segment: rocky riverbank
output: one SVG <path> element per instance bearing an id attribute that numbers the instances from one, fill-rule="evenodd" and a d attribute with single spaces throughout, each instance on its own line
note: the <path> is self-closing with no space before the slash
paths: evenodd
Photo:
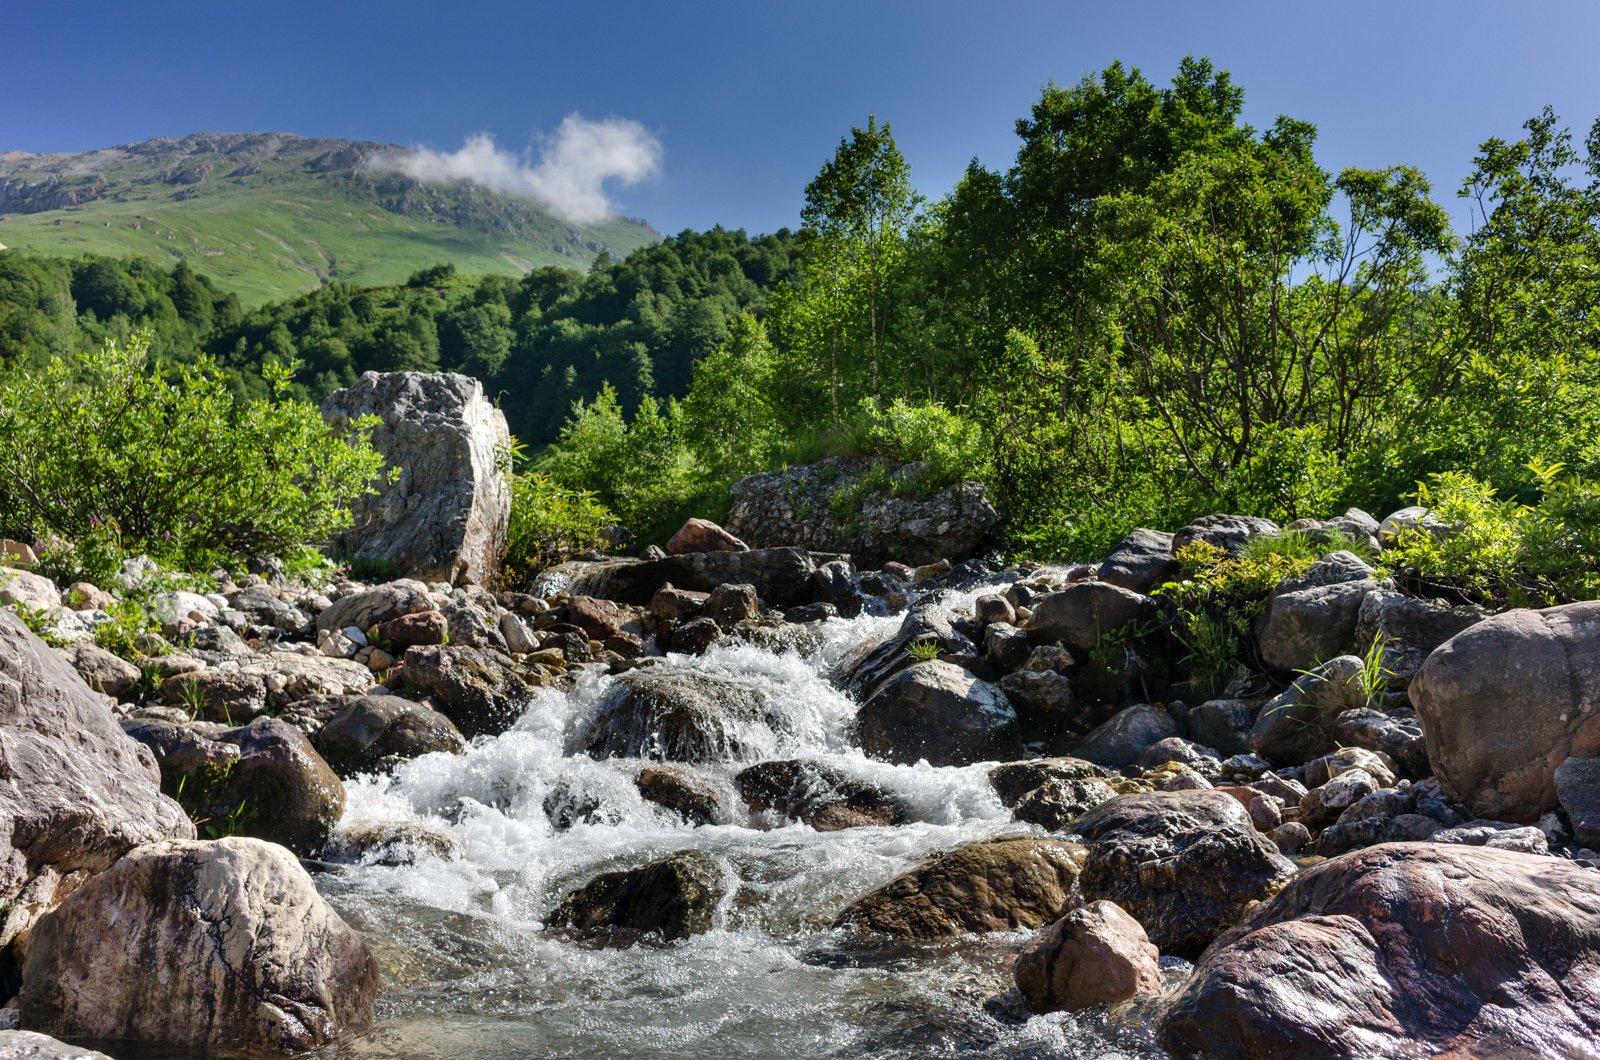
<path id="1" fill-rule="evenodd" d="M 827 1055 L 1077 1055 L 1098 1049 L 1178 1057 L 1352 1057 L 1408 1054 L 1591 1057 L 1600 1020 L 1600 604 L 1495 613 L 1409 594 L 1383 571 L 1381 547 L 1397 523 L 1354 512 L 1288 530 L 1259 519 L 1214 515 L 1172 534 L 1138 530 L 1097 565 L 996 567 L 977 559 L 859 569 L 850 556 L 789 545 L 754 549 L 714 525 L 687 526 L 669 554 L 576 560 L 517 590 L 417 579 L 297 581 L 270 565 L 215 572 L 214 592 L 148 591 L 163 624 L 128 661 L 92 642 L 109 594 L 163 574 L 132 562 L 111 586 L 64 585 L 9 567 L 0 591 L 23 603 L 57 648 L 0 612 L 0 1020 L 114 1052 L 136 1041 L 194 1054 L 221 1047 L 292 1053 L 355 1038 L 380 1052 L 444 1055 L 414 1028 L 446 997 L 457 1020 L 503 1005 L 533 1052 L 581 1039 L 624 1056 L 630 1020 L 649 1019 L 652 1055 L 701 1055 L 719 1032 L 760 1053 L 766 1034 L 734 1017 L 742 996 L 771 1022 Z M 1225 557 L 1290 533 L 1331 547 L 1269 586 L 1230 666 L 1200 681 L 1168 583 L 1184 578 L 1177 552 L 1199 541 Z M 0 1033 L 0 1055 L 47 1055 L 37 1036 Z M 552 1029 L 583 996 L 611 1015 Z M 766 995 L 756 970 L 787 985 Z"/>

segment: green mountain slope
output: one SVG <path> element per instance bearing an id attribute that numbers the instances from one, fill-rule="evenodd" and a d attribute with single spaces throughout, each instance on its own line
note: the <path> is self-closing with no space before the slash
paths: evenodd
<path id="1" fill-rule="evenodd" d="M 200 133 L 180 139 L 163 138 L 78 154 L 0 153 L 0 244 L 19 250 L 57 255 L 137 253 L 168 260 L 186 260 L 251 305 L 304 292 L 334 280 L 366 285 L 400 282 L 419 268 L 450 260 L 461 272 L 518 275 L 548 263 L 584 268 L 604 250 L 616 259 L 661 237 L 643 220 L 619 217 L 594 226 L 573 226 L 553 216 L 536 202 L 469 183 L 424 184 L 383 164 L 410 153 L 400 146 L 270 133 Z"/>

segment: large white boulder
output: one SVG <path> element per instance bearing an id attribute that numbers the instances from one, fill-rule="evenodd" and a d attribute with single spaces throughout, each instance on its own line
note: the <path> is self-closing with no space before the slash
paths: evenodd
<path id="1" fill-rule="evenodd" d="M 428 581 L 489 583 L 503 544 L 510 514 L 510 488 L 500 460 L 511 436 L 503 413 L 485 396 L 478 380 L 457 373 L 367 372 L 353 386 L 332 393 L 321 406 L 324 418 L 334 430 L 347 430 L 358 417 L 372 415 L 383 421 L 372 433 L 373 445 L 400 474 L 396 481 L 380 483 L 379 493 L 358 499 L 352 507 L 356 523 L 340 540 L 349 555 L 397 563 L 408 576 Z"/>

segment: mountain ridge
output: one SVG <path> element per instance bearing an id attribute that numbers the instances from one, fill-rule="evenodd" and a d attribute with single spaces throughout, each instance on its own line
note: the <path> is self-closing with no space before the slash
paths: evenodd
<path id="1" fill-rule="evenodd" d="M 644 219 L 615 216 L 595 225 L 571 225 L 534 200 L 468 180 L 433 184 L 403 174 L 398 165 L 414 153 L 396 144 L 275 132 L 235 133 L 200 132 L 181 137 L 160 137 L 81 152 L 0 152 L 0 242 L 16 251 L 63 255 L 83 253 L 140 254 L 188 261 L 251 304 L 292 295 L 335 281 L 371 284 L 396 283 L 417 269 L 448 260 L 463 272 L 515 275 L 551 263 L 584 269 L 604 251 L 616 258 L 662 237 Z"/>

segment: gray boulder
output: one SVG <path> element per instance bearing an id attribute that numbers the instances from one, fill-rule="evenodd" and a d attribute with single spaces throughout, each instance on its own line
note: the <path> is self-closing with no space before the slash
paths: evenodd
<path id="1" fill-rule="evenodd" d="M 728 891 L 724 871 L 708 853 L 687 849 L 633 870 L 604 873 L 564 898 L 545 920 L 549 927 L 566 927 L 586 932 L 620 930 L 629 936 L 655 934 L 668 941 L 710 931 L 717 906 Z"/>
<path id="2" fill-rule="evenodd" d="M 1236 699 L 1207 700 L 1190 709 L 1184 719 L 1190 738 L 1199 744 L 1213 748 L 1224 757 L 1249 753 L 1251 749 L 1249 738 L 1254 714 L 1246 702 Z"/>
<path id="3" fill-rule="evenodd" d="M 1355 656 L 1340 656 L 1299 677 L 1287 690 L 1267 703 L 1256 717 L 1250 737 L 1252 751 L 1277 766 L 1297 766 L 1336 749 L 1332 726 L 1344 711 L 1366 707 L 1367 697 L 1362 683 L 1363 661 Z"/>
<path id="4" fill-rule="evenodd" d="M 1363 653 L 1380 635 L 1385 642 L 1383 659 L 1388 689 L 1396 691 L 1407 689 L 1430 654 L 1445 641 L 1487 617 L 1481 609 L 1469 606 L 1451 607 L 1412 598 L 1391 590 L 1374 589 L 1361 602 L 1354 637 L 1356 647 Z"/>
<path id="5" fill-rule="evenodd" d="M 1480 816 L 1530 823 L 1559 804 L 1554 773 L 1564 759 L 1600 757 L 1600 602 L 1582 602 L 1539 610 L 1513 610 L 1496 615 L 1457 634 L 1431 654 L 1408 691 L 1423 728 L 1434 773 L 1452 799 L 1472 807 Z"/>
<path id="6" fill-rule="evenodd" d="M 1007 761 L 1020 757 L 1022 750 L 1017 715 L 1001 690 L 949 662 L 931 661 L 914 664 L 884 683 L 859 709 L 855 725 L 860 746 L 871 756 L 893 762 L 914 763 L 924 758 L 935 766 L 964 765 L 986 760 Z"/>
<path id="7" fill-rule="evenodd" d="M 1120 711 L 1107 721 L 1090 732 L 1072 751 L 1076 757 L 1113 770 L 1135 764 L 1146 749 L 1164 739 L 1178 734 L 1178 723 L 1167 711 L 1149 704 L 1136 704 Z"/>
<path id="8" fill-rule="evenodd" d="M 770 749 L 788 721 L 756 683 L 706 673 L 656 667 L 625 672 L 601 699 L 596 714 L 577 741 L 583 751 L 596 758 L 641 758 L 689 763 L 750 760 Z"/>
<path id="9" fill-rule="evenodd" d="M 618 563 L 609 568 L 602 583 L 589 589 L 590 594 L 616 601 L 643 606 L 649 604 L 656 593 L 665 586 L 706 593 L 724 584 L 745 584 L 753 586 L 759 598 L 771 606 L 786 607 L 811 602 L 816 561 L 804 548 L 774 547 L 735 552 L 721 551 L 690 553 L 634 563 Z"/>
<path id="10" fill-rule="evenodd" d="M 338 631 L 348 627 L 354 627 L 365 633 L 375 626 L 404 616 L 433 610 L 435 606 L 426 584 L 412 579 L 399 579 L 356 593 L 336 601 L 318 615 L 316 626 L 320 630 Z"/>
<path id="11" fill-rule="evenodd" d="M 284 1054 L 314 1049 L 339 1038 L 346 1029 L 370 1024 L 380 979 L 377 963 L 367 946 L 318 893 L 309 875 L 286 849 L 253 839 L 231 838 L 210 842 L 171 840 L 140 847 L 79 888 L 35 927 L 28 949 L 19 998 L 23 1024 L 62 1037 L 152 1043 L 187 1053 L 226 1049 Z"/>
<path id="12" fill-rule="evenodd" d="M 1172 553 L 1173 534 L 1141 528 L 1133 531 L 1116 546 L 1097 570 L 1099 580 L 1139 594 L 1146 594 L 1178 575 L 1180 568 Z"/>
<path id="13" fill-rule="evenodd" d="M 150 750 L 123 733 L 99 694 L 92 692 L 74 670 L 10 613 L 0 613 L 0 757 L 4 778 L 0 785 L 0 908 L 41 873 L 101 872 L 135 846 L 170 838 L 193 838 L 195 827 L 177 804 L 160 793 L 160 771 Z M 11 940 L 0 933 L 0 946 Z"/>
<path id="14" fill-rule="evenodd" d="M 1425 738 L 1414 710 L 1402 707 L 1381 711 L 1365 708 L 1342 711 L 1336 717 L 1330 731 L 1333 738 L 1340 745 L 1358 747 L 1387 755 L 1403 776 L 1418 780 L 1430 773 Z"/>
<path id="15" fill-rule="evenodd" d="M 1117 633 L 1134 622 L 1151 620 L 1155 615 L 1155 607 L 1148 597 L 1105 582 L 1087 581 L 1074 584 L 1062 591 L 1035 600 L 1027 627 L 1030 639 L 1035 644 L 1060 643 L 1076 653 L 1087 653 L 1095 648 L 1103 637 Z"/>
<path id="16" fill-rule="evenodd" d="M 1376 535 L 1383 547 L 1388 548 L 1395 545 L 1400 535 L 1407 531 L 1420 528 L 1426 530 L 1436 538 L 1444 536 L 1451 532 L 1450 526 L 1431 514 L 1430 510 L 1422 506 L 1410 506 L 1390 514 L 1381 522 Z"/>
<path id="17" fill-rule="evenodd" d="M 67 1044 L 45 1035 L 30 1031 L 0 1030 L 0 1060 L 113 1060 L 107 1054 Z"/>
<path id="18" fill-rule="evenodd" d="M 1189 544 L 1203 542 L 1233 553 L 1238 552 L 1251 537 L 1276 534 L 1280 531 L 1276 523 L 1264 518 L 1223 514 L 1213 514 L 1196 519 L 1173 535 L 1172 550 L 1174 554 Z"/>
<path id="19" fill-rule="evenodd" d="M 105 695 L 120 697 L 140 682 L 142 674 L 139 668 L 91 642 L 84 641 L 57 650 L 90 688 Z"/>
<path id="20" fill-rule="evenodd" d="M 928 642 L 936 643 L 943 654 L 961 655 L 973 650 L 974 646 L 970 639 L 955 629 L 953 614 L 934 600 L 920 601 L 908 611 L 895 635 L 876 646 L 850 668 L 844 682 L 846 689 L 859 700 L 865 700 L 887 679 L 913 662 L 911 646 Z"/>
<path id="21" fill-rule="evenodd" d="M 1339 551 L 1321 559 L 1302 575 L 1282 581 L 1274 590 L 1256 634 L 1262 660 L 1280 671 L 1293 672 L 1310 668 L 1321 660 L 1345 653 L 1356 647 L 1355 632 L 1362 603 L 1368 593 L 1377 588 L 1371 568 L 1352 553 Z"/>
<path id="22" fill-rule="evenodd" d="M 479 649 L 449 645 L 430 645 L 409 647 L 402 660 L 402 674 L 422 695 L 431 699 L 435 709 L 448 717 L 468 740 L 481 735 L 498 735 L 511 727 L 527 708 L 529 701 L 546 678 L 537 667 L 520 665 L 507 654 L 491 649 Z M 587 657 L 586 641 L 582 653 Z"/>
<path id="23" fill-rule="evenodd" d="M 436 751 L 458 753 L 466 747 L 462 736 L 448 717 L 425 706 L 396 696 L 373 695 L 358 698 L 334 715 L 317 733 L 316 747 L 331 768 L 342 776 L 377 771 L 394 762 Z"/>
<path id="24" fill-rule="evenodd" d="M 850 554 L 860 564 L 876 565 L 892 559 L 918 566 L 944 559 L 959 560 L 969 555 L 999 518 L 982 485 L 968 481 L 939 491 L 928 497 L 896 496 L 886 488 L 862 495 L 859 510 L 846 517 L 835 516 L 834 496 L 859 484 L 878 462 L 859 458 L 830 458 L 815 464 L 796 466 L 743 478 L 730 487 L 731 507 L 726 527 L 755 548 L 794 544 L 818 552 Z M 893 468 L 890 477 L 902 479 L 921 470 L 921 464 L 913 463 Z"/>
<path id="25" fill-rule="evenodd" d="M 398 563 L 409 576 L 428 581 L 489 583 L 496 570 L 510 515 L 510 488 L 502 463 L 510 435 L 504 415 L 484 394 L 479 381 L 457 373 L 367 372 L 351 387 L 336 391 L 324 401 L 321 412 L 333 431 L 348 432 L 359 417 L 376 415 L 382 422 L 372 431 L 372 443 L 399 477 L 379 482 L 378 493 L 353 502 L 354 527 L 340 537 L 348 555 Z"/>
<path id="26" fill-rule="evenodd" d="M 1561 805 L 1566 811 L 1578 843 L 1589 848 L 1600 847 L 1600 758 L 1568 758 L 1557 769 L 1554 776 Z"/>

